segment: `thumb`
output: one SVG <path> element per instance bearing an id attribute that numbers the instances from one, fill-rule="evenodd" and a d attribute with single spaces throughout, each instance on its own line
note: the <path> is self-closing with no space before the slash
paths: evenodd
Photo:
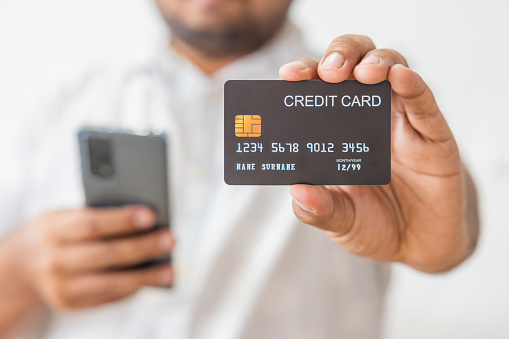
<path id="1" fill-rule="evenodd" d="M 296 215 L 302 222 L 314 226 L 323 230 L 333 232 L 339 235 L 343 235 L 347 233 L 352 229 L 355 219 L 355 210 L 353 202 L 348 194 L 338 186 L 332 186 L 294 185 L 290 187 L 290 193 L 293 198 L 293 208 Z"/>

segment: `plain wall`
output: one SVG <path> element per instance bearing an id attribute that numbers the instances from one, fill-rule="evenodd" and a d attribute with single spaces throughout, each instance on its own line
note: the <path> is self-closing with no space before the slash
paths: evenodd
<path id="1" fill-rule="evenodd" d="M 295 22 L 302 27 L 308 43 L 320 54 L 334 37 L 348 33 L 369 35 L 379 47 L 396 49 L 406 57 L 411 67 L 421 74 L 434 91 L 436 98 L 458 141 L 464 161 L 471 170 L 479 189 L 483 229 L 477 252 L 470 260 L 452 272 L 439 275 L 422 274 L 395 264 L 392 284 L 388 298 L 386 317 L 386 338 L 402 339 L 483 338 L 509 338 L 509 245 L 509 215 L 508 211 L 509 171 L 509 65 L 509 22 L 509 2 L 504 0 L 464 1 L 429 0 L 425 1 L 392 0 L 388 1 L 296 0 L 291 14 Z M 134 52 L 147 47 L 162 27 L 148 4 L 152 0 L 94 0 L 82 1 L 48 0 L 0 0 L 0 130 L 5 131 L 24 94 L 34 74 L 54 63 L 80 64 L 103 53 Z"/>

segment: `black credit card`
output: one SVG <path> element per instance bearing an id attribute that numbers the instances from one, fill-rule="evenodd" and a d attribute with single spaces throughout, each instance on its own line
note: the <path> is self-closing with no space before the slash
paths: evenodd
<path id="1" fill-rule="evenodd" d="M 388 81 L 373 85 L 366 85 L 353 80 L 332 84 L 317 80 L 310 81 L 290 82 L 279 80 L 229 80 L 224 85 L 224 176 L 226 184 L 235 185 L 289 185 L 298 183 L 332 185 L 387 185 L 391 179 L 391 87 Z"/>

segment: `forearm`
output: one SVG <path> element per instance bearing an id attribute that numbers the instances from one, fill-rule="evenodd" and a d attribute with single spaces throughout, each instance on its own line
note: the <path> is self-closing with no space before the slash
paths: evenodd
<path id="1" fill-rule="evenodd" d="M 18 265 L 18 257 L 16 253 L 17 238 L 15 233 L 0 241 L 0 334 L 0 338 L 5 338 L 11 336 L 14 331 L 19 328 L 35 314 L 42 306 L 39 300 L 21 276 Z"/>

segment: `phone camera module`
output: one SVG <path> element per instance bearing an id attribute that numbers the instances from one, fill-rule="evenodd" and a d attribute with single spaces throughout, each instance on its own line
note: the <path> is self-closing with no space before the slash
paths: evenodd
<path id="1" fill-rule="evenodd" d="M 90 138 L 88 141 L 90 162 L 90 168 L 93 175 L 103 178 L 111 177 L 114 173 L 112 163 L 111 149 L 111 145 L 110 140 L 94 138 Z"/>

